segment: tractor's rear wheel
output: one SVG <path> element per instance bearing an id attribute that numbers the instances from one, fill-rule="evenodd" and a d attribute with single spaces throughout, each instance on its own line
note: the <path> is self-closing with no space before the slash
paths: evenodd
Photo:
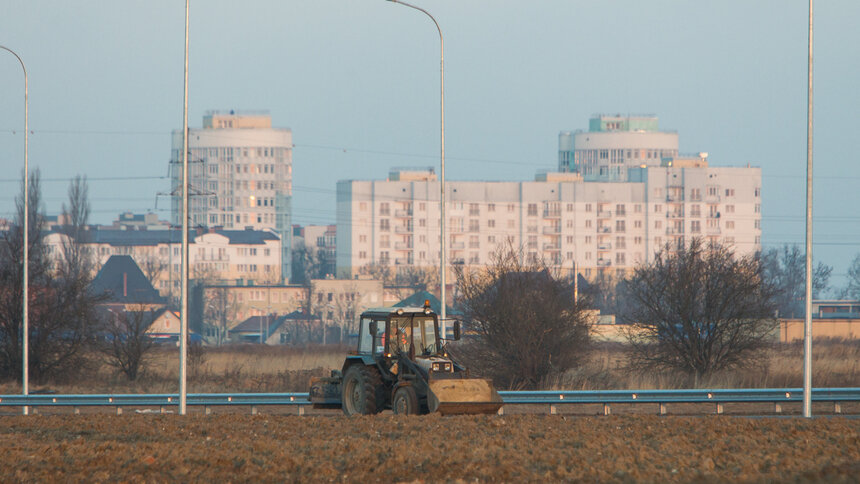
<path id="1" fill-rule="evenodd" d="M 379 373 L 375 368 L 361 365 L 353 365 L 347 371 L 344 377 L 342 391 L 342 409 L 346 415 L 368 415 L 380 412 L 384 403 L 381 397 L 382 383 Z"/>
<path id="2" fill-rule="evenodd" d="M 420 413 L 419 402 L 415 391 L 412 386 L 400 386 L 395 392 L 392 401 L 392 407 L 395 414 L 404 415 L 415 415 Z"/>

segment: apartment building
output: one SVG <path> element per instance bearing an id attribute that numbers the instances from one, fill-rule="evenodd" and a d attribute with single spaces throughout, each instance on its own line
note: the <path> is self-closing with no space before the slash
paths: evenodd
<path id="1" fill-rule="evenodd" d="M 499 245 L 508 240 L 523 248 L 527 258 L 542 258 L 559 269 L 570 271 L 575 268 L 588 278 L 600 272 L 623 276 L 641 262 L 648 262 L 665 244 L 683 244 L 692 237 L 701 237 L 733 246 L 738 253 L 751 253 L 761 249 L 761 170 L 755 167 L 710 167 L 705 155 L 689 158 L 673 157 L 625 168 L 626 181 L 586 181 L 580 173 L 546 173 L 529 182 L 446 181 L 448 254 L 450 265 L 485 266 Z M 355 278 L 362 266 L 385 263 L 394 267 L 439 267 L 440 244 L 439 184 L 432 170 L 393 171 L 387 180 L 371 181 L 348 180 L 337 183 L 337 275 L 343 278 Z"/>
<path id="2" fill-rule="evenodd" d="M 274 230 L 284 242 L 281 257 L 282 281 L 289 277 L 290 255 L 292 176 L 292 135 L 289 129 L 272 127 L 271 115 L 264 112 L 211 111 L 204 116 L 202 129 L 190 129 L 188 138 L 189 160 L 189 222 L 194 227 L 222 227 L 229 230 L 250 227 L 256 230 Z M 180 227 L 182 223 L 182 159 L 183 138 L 181 130 L 174 130 L 172 137 L 172 152 L 170 161 L 172 216 L 172 225 Z"/>
<path id="3" fill-rule="evenodd" d="M 241 285 L 273 283 L 280 281 L 281 267 L 281 240 L 274 232 L 266 230 L 244 230 L 200 229 L 189 232 L 189 277 L 210 283 L 227 282 Z M 180 297 L 182 230 L 102 230 L 94 229 L 87 231 L 86 249 L 92 254 L 97 268 L 101 266 L 113 255 L 130 255 L 162 296 Z M 50 254 L 55 257 L 62 256 L 64 244 L 68 244 L 68 236 L 58 232 L 54 232 L 44 237 Z"/>
<path id="4" fill-rule="evenodd" d="M 631 168 L 647 166 L 660 166 L 663 159 L 670 159 L 679 156 L 679 137 L 677 132 L 660 131 L 657 117 L 649 116 L 595 115 L 589 120 L 589 131 L 562 131 L 559 135 L 559 155 L 558 172 L 580 173 L 585 181 L 627 181 L 627 171 Z"/>
<path id="5" fill-rule="evenodd" d="M 313 251 L 314 255 L 318 260 L 320 264 L 320 277 L 325 276 L 334 275 L 336 270 L 336 225 L 331 224 L 329 225 L 293 225 L 293 229 L 292 246 L 293 250 L 304 250 Z"/>

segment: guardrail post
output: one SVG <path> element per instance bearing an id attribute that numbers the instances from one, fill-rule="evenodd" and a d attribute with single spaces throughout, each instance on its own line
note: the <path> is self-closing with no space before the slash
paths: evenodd
<path id="1" fill-rule="evenodd" d="M 204 407 L 204 411 L 205 415 L 211 415 L 211 408 L 209 405 L 205 405 Z"/>
<path id="2" fill-rule="evenodd" d="M 73 409 L 73 411 L 75 415 L 79 415 L 80 413 L 80 408 L 78 406 L 74 406 Z"/>
<path id="3" fill-rule="evenodd" d="M 504 406 L 500 407 L 498 411 L 498 415 L 504 415 Z"/>
<path id="4" fill-rule="evenodd" d="M 716 403 L 716 413 L 719 414 L 723 414 L 724 410 L 723 405 L 722 403 Z"/>
<path id="5" fill-rule="evenodd" d="M 550 414 L 553 415 L 557 414 L 557 408 L 555 405 L 551 404 L 550 407 Z"/>
<path id="6" fill-rule="evenodd" d="M 300 405 L 298 408 L 298 415 L 301 416 L 305 415 L 305 409 L 304 405 Z"/>
<path id="7" fill-rule="evenodd" d="M 251 415 L 257 415 L 257 409 L 256 405 L 252 405 L 251 408 Z"/>
<path id="8" fill-rule="evenodd" d="M 666 405 L 665 403 L 659 403 L 659 415 L 665 415 L 667 414 L 667 410 Z"/>
<path id="9" fill-rule="evenodd" d="M 604 403 L 603 406 L 603 414 L 606 415 L 610 415 L 611 413 L 611 408 L 609 404 L 608 403 Z"/>
<path id="10" fill-rule="evenodd" d="M 780 414 L 781 412 L 782 414 L 782 407 L 781 403 L 777 402 L 775 402 L 774 405 L 774 413 Z"/>
<path id="11" fill-rule="evenodd" d="M 122 407 L 118 406 L 116 408 L 116 415 L 122 415 Z"/>
<path id="12" fill-rule="evenodd" d="M 841 409 L 841 405 L 840 402 L 833 402 L 834 406 L 834 414 L 840 414 L 842 413 Z"/>
<path id="13" fill-rule="evenodd" d="M 38 412 L 37 407 L 33 406 L 29 408 L 33 409 L 32 410 L 31 414 L 34 415 L 36 415 Z"/>

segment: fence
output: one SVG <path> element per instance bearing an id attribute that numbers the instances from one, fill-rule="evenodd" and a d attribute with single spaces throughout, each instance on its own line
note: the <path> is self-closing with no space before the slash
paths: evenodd
<path id="1" fill-rule="evenodd" d="M 658 414 L 667 414 L 667 404 L 678 403 L 714 403 L 716 413 L 721 414 L 725 403 L 773 403 L 774 413 L 782 413 L 782 404 L 803 401 L 803 393 L 801 388 L 784 389 L 724 389 L 702 390 L 610 390 L 586 391 L 499 391 L 505 406 L 522 405 L 548 405 L 550 414 L 557 413 L 559 405 L 588 404 L 603 404 L 603 414 L 610 415 L 612 404 L 647 404 L 658 405 Z M 114 407 L 119 415 L 126 407 L 158 407 L 160 412 L 179 405 L 179 394 L 90 394 L 68 395 L 35 394 L 31 395 L 0 395 L 0 408 L 19 407 L 73 407 L 76 414 L 83 407 Z M 206 414 L 210 413 L 212 407 L 250 407 L 251 414 L 256 414 L 259 406 L 296 406 L 301 416 L 310 405 L 307 393 L 226 393 L 222 394 L 187 394 L 186 405 L 193 407 L 203 407 Z M 834 413 L 842 413 L 841 404 L 845 402 L 860 402 L 860 388 L 817 388 L 812 390 L 811 400 L 815 403 L 832 403 Z"/>

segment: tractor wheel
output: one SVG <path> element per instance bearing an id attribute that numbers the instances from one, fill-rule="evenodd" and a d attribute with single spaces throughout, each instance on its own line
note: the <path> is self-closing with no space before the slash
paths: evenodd
<path id="1" fill-rule="evenodd" d="M 412 386 L 407 385 L 400 387 L 395 391 L 392 402 L 392 407 L 395 414 L 404 415 L 415 415 L 419 413 L 419 402 L 415 391 Z"/>
<path id="2" fill-rule="evenodd" d="M 382 389 L 382 382 L 378 371 L 374 368 L 361 365 L 353 365 L 347 371 L 343 379 L 342 400 L 342 409 L 346 415 L 368 415 L 380 412 L 384 403 L 380 397 Z"/>

